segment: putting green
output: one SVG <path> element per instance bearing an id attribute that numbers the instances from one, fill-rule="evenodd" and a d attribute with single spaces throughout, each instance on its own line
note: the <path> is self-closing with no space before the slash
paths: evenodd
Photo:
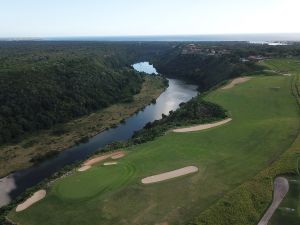
<path id="1" fill-rule="evenodd" d="M 102 166 L 94 167 L 83 173 L 77 173 L 76 175 L 67 177 L 64 179 L 57 182 L 54 187 L 53 190 L 57 195 L 67 199 L 73 199 L 90 198 L 96 195 L 102 194 L 110 190 L 115 189 L 120 186 L 125 185 L 128 181 L 135 173 L 135 168 L 133 165 L 125 163 L 118 164 L 111 167 L 105 166 L 101 162 Z M 95 178 L 91 183 L 91 177 Z"/>
<path id="2" fill-rule="evenodd" d="M 85 224 L 89 225 L 142 224 L 154 224 L 164 222 L 171 224 L 183 224 L 211 205 L 225 194 L 242 183 L 251 178 L 279 157 L 291 144 L 298 133 L 299 116 L 298 107 L 290 89 L 293 77 L 283 76 L 254 77 L 247 82 L 226 90 L 219 89 L 209 94 L 205 99 L 221 105 L 228 110 L 233 120 L 228 124 L 206 130 L 187 133 L 175 133 L 171 132 L 150 142 L 130 148 L 127 155 L 118 161 L 117 165 L 106 167 L 99 165 L 94 166 L 86 172 L 78 173 L 56 182 L 45 199 L 24 211 L 19 213 L 11 212 L 9 217 L 22 225 L 64 225 Z M 141 184 L 141 178 L 192 165 L 197 166 L 200 172 L 149 185 Z"/>

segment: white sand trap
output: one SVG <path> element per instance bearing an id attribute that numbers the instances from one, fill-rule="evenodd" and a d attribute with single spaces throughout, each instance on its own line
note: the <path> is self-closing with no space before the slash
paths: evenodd
<path id="1" fill-rule="evenodd" d="M 223 90 L 231 89 L 232 88 L 236 85 L 243 83 L 251 79 L 251 77 L 238 77 L 240 78 L 233 79 L 230 83 L 226 85 L 221 88 Z"/>
<path id="2" fill-rule="evenodd" d="M 81 167 L 77 170 L 80 172 L 86 171 L 87 170 L 91 168 L 91 166 L 89 165 L 85 165 Z"/>
<path id="3" fill-rule="evenodd" d="M 118 164 L 118 162 L 105 162 L 103 165 L 105 166 L 114 165 Z"/>
<path id="4" fill-rule="evenodd" d="M 78 171 L 81 172 L 85 171 L 91 168 L 91 166 L 97 163 L 105 160 L 109 158 L 118 157 L 120 157 L 122 154 L 122 157 L 126 155 L 125 154 L 123 151 L 118 151 L 114 152 L 105 154 L 102 155 L 88 160 L 83 163 L 82 167 L 79 168 Z"/>
<path id="5" fill-rule="evenodd" d="M 121 158 L 125 156 L 125 153 L 123 152 L 120 153 L 112 156 L 111 159 L 117 159 Z"/>
<path id="6" fill-rule="evenodd" d="M 198 168 L 194 166 L 190 166 L 186 167 L 168 172 L 152 176 L 147 177 L 141 180 L 142 183 L 145 184 L 149 184 L 158 182 L 174 178 L 186 175 L 192 173 L 198 172 Z"/>
<path id="7" fill-rule="evenodd" d="M 283 177 L 277 177 L 274 182 L 274 188 L 273 199 L 272 203 L 264 215 L 259 222 L 258 225 L 267 225 L 272 216 L 276 210 L 287 193 L 289 189 L 289 184 L 287 179 Z"/>
<path id="8" fill-rule="evenodd" d="M 231 121 L 233 119 L 229 118 L 218 122 L 205 124 L 198 125 L 189 127 L 183 128 L 174 129 L 173 132 L 183 133 L 184 132 L 190 132 L 203 130 L 219 126 L 227 123 Z"/>
<path id="9" fill-rule="evenodd" d="M 46 195 L 46 191 L 44 190 L 40 190 L 36 192 L 29 198 L 24 202 L 18 205 L 16 209 L 16 212 L 18 212 L 22 211 L 26 209 L 37 202 L 43 199 Z"/>

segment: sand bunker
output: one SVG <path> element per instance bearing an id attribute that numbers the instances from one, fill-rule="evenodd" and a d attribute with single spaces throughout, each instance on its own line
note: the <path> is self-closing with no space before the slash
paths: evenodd
<path id="1" fill-rule="evenodd" d="M 147 177 L 141 180 L 142 183 L 145 184 L 149 184 L 158 182 L 174 178 L 192 173 L 198 172 L 198 168 L 194 166 L 189 166 L 187 167 L 186 167 L 168 172 L 152 176 Z"/>
<path id="2" fill-rule="evenodd" d="M 227 123 L 231 121 L 233 119 L 229 118 L 218 122 L 206 124 L 198 125 L 185 128 L 182 128 L 174 129 L 173 132 L 177 132 L 179 133 L 186 132 L 190 132 L 203 130 L 219 126 Z"/>
<path id="3" fill-rule="evenodd" d="M 275 179 L 274 184 L 273 202 L 259 222 L 258 225 L 267 225 L 269 221 L 274 213 L 287 193 L 289 189 L 289 184 L 287 179 L 283 177 L 279 177 Z"/>
<path id="4" fill-rule="evenodd" d="M 24 202 L 18 205 L 16 209 L 16 212 L 18 212 L 22 211 L 26 209 L 37 202 L 43 199 L 46 195 L 46 191 L 44 190 L 40 190 L 36 192 L 29 198 Z"/>
<path id="5" fill-rule="evenodd" d="M 77 170 L 80 172 L 86 171 L 87 170 L 91 168 L 91 166 L 89 165 L 85 165 L 81 167 Z"/>
<path id="6" fill-rule="evenodd" d="M 111 159 L 117 159 L 121 158 L 125 156 L 125 154 L 126 153 L 123 152 L 119 153 L 115 155 L 112 156 Z"/>
<path id="7" fill-rule="evenodd" d="M 233 79 L 230 83 L 226 85 L 221 88 L 223 90 L 231 89 L 232 88 L 236 85 L 243 83 L 251 79 L 251 77 L 238 77 L 240 78 Z"/>
<path id="8" fill-rule="evenodd" d="M 106 162 L 102 165 L 107 166 L 111 165 L 115 165 L 119 162 Z"/>
<path id="9" fill-rule="evenodd" d="M 125 153 L 122 151 L 118 151 L 116 152 L 108 153 L 88 160 L 83 163 L 82 167 L 79 168 L 78 171 L 81 172 L 85 171 L 91 168 L 91 166 L 97 163 L 105 160 L 110 158 L 115 159 L 120 158 L 125 156 Z"/>

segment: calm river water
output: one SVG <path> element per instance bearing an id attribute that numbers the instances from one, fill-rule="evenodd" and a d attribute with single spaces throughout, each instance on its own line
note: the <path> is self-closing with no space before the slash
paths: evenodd
<path id="1" fill-rule="evenodd" d="M 106 145 L 115 141 L 130 139 L 134 132 L 143 128 L 145 124 L 161 118 L 163 113 L 164 114 L 168 115 L 170 110 L 176 110 L 181 102 L 186 102 L 197 95 L 197 86 L 187 84 L 181 80 L 169 79 L 169 86 L 158 98 L 155 104 L 151 104 L 141 111 L 127 119 L 124 124 L 119 124 L 116 128 L 112 128 L 97 135 L 92 138 L 86 143 L 75 146 L 62 152 L 55 157 L 48 160 L 36 166 L 29 168 L 17 171 L 4 178 L 0 179 L 0 207 L 7 204 L 27 189 L 37 184 L 46 178 L 58 171 L 65 166 L 86 158 L 93 153 Z M 157 74 L 155 68 L 147 62 L 142 62 L 132 65 L 136 70 L 145 72 L 149 74 Z"/>

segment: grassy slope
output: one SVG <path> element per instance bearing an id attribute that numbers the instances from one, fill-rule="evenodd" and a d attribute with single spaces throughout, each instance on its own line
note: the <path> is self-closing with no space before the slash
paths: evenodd
<path id="1" fill-rule="evenodd" d="M 30 166 L 32 164 L 28 161 L 37 154 L 42 155 L 52 151 L 61 151 L 73 145 L 83 137 L 87 136 L 91 137 L 111 126 L 118 123 L 123 119 L 128 117 L 158 97 L 164 89 L 163 79 L 159 77 L 149 77 L 147 76 L 143 84 L 141 92 L 134 96 L 134 101 L 131 103 L 121 103 L 115 104 L 102 110 L 69 122 L 65 124 L 58 125 L 52 129 L 39 132 L 31 135 L 21 142 L 15 145 L 7 145 L 1 146 L 0 153 L 0 177 L 1 177 L 15 170 Z M 52 133 L 57 129 L 62 129 L 67 131 L 59 136 Z"/>
<path id="2" fill-rule="evenodd" d="M 289 174 L 294 176 L 294 179 L 298 179 L 298 160 L 300 152 L 300 134 L 293 143 L 281 157 L 264 170 L 259 173 L 253 178 L 249 180 L 227 194 L 215 204 L 196 217 L 191 224 L 220 225 L 232 225 L 236 224 L 251 225 L 257 224 L 264 212 L 268 207 L 272 200 L 273 181 L 276 176 L 284 174 Z M 277 72 L 291 73 L 293 74 L 291 86 L 291 91 L 299 103 L 300 99 L 299 84 L 300 64 L 300 60 L 282 59 L 274 59 L 276 60 L 265 61 L 264 65 Z M 275 216 L 270 223 L 274 225 L 281 221 L 282 223 L 282 218 L 277 209 Z M 297 214 L 288 218 L 289 222 L 296 221 L 295 225 L 299 223 L 300 213 Z M 294 195 L 290 193 L 288 193 L 288 198 Z M 285 223 L 291 225 L 294 223 Z M 296 195 L 300 193 L 293 194 Z"/>
<path id="3" fill-rule="evenodd" d="M 300 143 L 300 136 L 289 151 L 290 155 L 290 160 L 292 161 L 292 165 L 294 165 L 294 170 L 298 168 L 298 171 L 293 171 L 293 175 L 285 176 L 288 178 L 290 187 L 289 191 L 280 206 L 276 211 L 270 222 L 271 225 L 287 224 L 291 225 L 295 225 L 299 224 L 300 218 L 300 182 L 299 165 Z M 285 61 L 281 67 L 277 68 L 279 71 L 283 66 L 283 68 L 288 67 L 289 68 L 288 73 L 290 69 L 299 74 L 300 60 L 296 64 L 292 64 Z M 288 66 L 284 65 L 284 63 L 289 65 Z M 271 65 L 274 66 L 275 62 Z M 288 210 L 292 209 L 295 211 Z"/>
<path id="4" fill-rule="evenodd" d="M 105 167 L 99 165 L 84 173 L 79 173 L 61 180 L 54 184 L 45 200 L 18 214 L 11 212 L 10 218 L 24 225 L 49 224 L 92 224 L 152 224 L 167 221 L 171 224 L 183 224 L 213 204 L 231 190 L 248 180 L 275 160 L 289 147 L 297 135 L 299 122 L 298 108 L 290 91 L 291 77 L 274 76 L 270 77 L 257 77 L 248 82 L 229 90 L 217 90 L 208 95 L 206 99 L 218 103 L 230 111 L 233 121 L 226 125 L 205 131 L 181 134 L 177 133 L 170 133 L 151 142 L 133 147 L 117 166 Z M 196 165 L 201 169 L 199 173 L 157 184 L 147 186 L 140 184 L 140 179 L 146 176 L 182 167 L 188 165 Z M 272 87 L 280 87 L 280 89 L 272 89 Z M 261 208 L 265 205 L 257 205 Z"/>

